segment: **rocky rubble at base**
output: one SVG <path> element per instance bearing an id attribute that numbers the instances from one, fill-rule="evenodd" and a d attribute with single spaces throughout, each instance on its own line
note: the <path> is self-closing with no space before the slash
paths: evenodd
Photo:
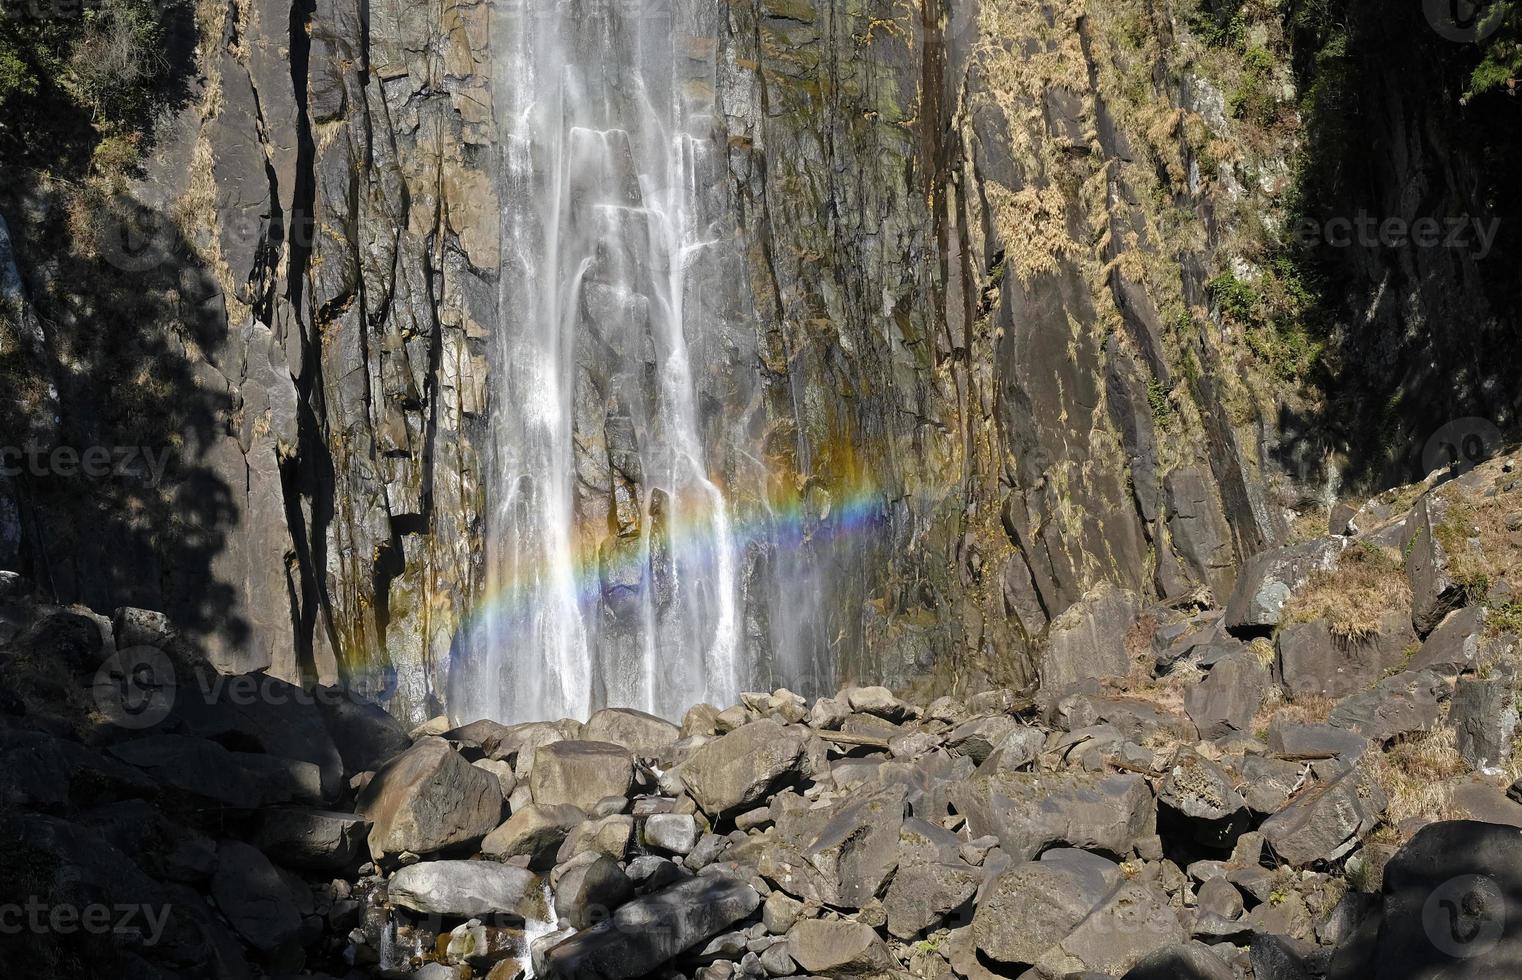
<path id="1" fill-rule="evenodd" d="M 12 581 L 0 601 L 0 653 L 7 679 L 0 744 L 5 891 L 50 906 L 144 908 L 142 924 L 105 935 L 44 929 L 3 952 L 5 975 L 169 977 L 417 977 L 426 980 L 848 978 L 1120 977 L 1284 980 L 1506 975 L 1522 951 L 1522 787 L 1515 780 L 1517 609 L 1506 574 L 1522 551 L 1522 477 L 1502 460 L 1454 480 L 1371 502 L 1334 535 L 1270 552 L 1249 564 L 1223 605 L 1153 606 L 1105 588 L 1058 618 L 1037 692 L 999 690 L 911 702 L 882 687 L 851 687 L 813 701 L 783 690 L 692 708 L 679 725 L 635 711 L 605 708 L 588 719 L 515 724 L 437 719 L 409 733 L 378 707 L 340 688 L 298 688 L 261 675 L 216 676 L 158 615 L 124 609 L 110 617 L 37 605 Z"/>

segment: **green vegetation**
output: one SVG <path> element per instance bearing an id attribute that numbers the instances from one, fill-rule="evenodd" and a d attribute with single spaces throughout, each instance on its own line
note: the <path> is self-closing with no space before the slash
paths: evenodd
<path id="1" fill-rule="evenodd" d="M 1280 100 L 1276 91 L 1274 55 L 1264 47 L 1253 45 L 1245 50 L 1242 62 L 1243 74 L 1239 86 L 1228 97 L 1228 107 L 1234 116 L 1261 126 L 1271 125 L 1277 118 L 1280 110 Z"/>
<path id="2" fill-rule="evenodd" d="M 1325 341 L 1311 332 L 1310 324 L 1314 322 L 1317 299 L 1288 255 L 1282 254 L 1275 257 L 1254 283 L 1248 283 L 1231 272 L 1222 273 L 1209 282 L 1209 290 L 1223 318 L 1243 331 L 1249 350 L 1281 380 L 1304 383 L 1322 366 L 1326 348 Z"/>
<path id="3" fill-rule="evenodd" d="M 190 14 L 185 0 L 88 0 L 78 6 L 44 4 L 0 19 L 0 163 L 53 172 L 77 179 L 93 165 L 103 172 L 119 172 L 133 167 L 155 109 L 175 98 L 171 60 L 177 25 Z"/>
<path id="4" fill-rule="evenodd" d="M 1492 92 L 1504 92 L 1515 95 L 1519 79 L 1522 79 L 1522 6 L 1512 0 L 1491 4 L 1486 13 L 1486 25 L 1500 23 L 1481 43 L 1482 59 L 1470 74 L 1468 85 L 1463 97 L 1464 101 Z"/>

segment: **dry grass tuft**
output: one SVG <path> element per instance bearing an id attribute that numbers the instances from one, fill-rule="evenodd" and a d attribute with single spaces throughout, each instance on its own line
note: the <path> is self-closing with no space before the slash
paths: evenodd
<path id="1" fill-rule="evenodd" d="M 1440 820 L 1460 819 L 1463 815 L 1454 806 L 1449 781 L 1467 772 L 1468 768 L 1457 752 L 1454 730 L 1445 724 L 1430 732 L 1417 734 L 1392 746 L 1387 752 L 1374 754 L 1370 771 L 1390 799 L 1385 819 L 1396 825 L 1413 818 Z"/>
<path id="2" fill-rule="evenodd" d="M 1307 585 L 1290 598 L 1285 607 L 1283 621 L 1285 625 L 1325 620 L 1335 638 L 1345 642 L 1363 641 L 1379 633 L 1379 615 L 1390 610 L 1409 609 L 1411 602 L 1410 587 L 1401 556 L 1392 549 L 1361 542 L 1345 550 L 1334 568 L 1313 574 Z"/>

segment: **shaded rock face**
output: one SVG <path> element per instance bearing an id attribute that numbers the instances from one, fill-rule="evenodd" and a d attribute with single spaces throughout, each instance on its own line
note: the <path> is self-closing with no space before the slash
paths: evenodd
<path id="1" fill-rule="evenodd" d="M 1449 975 L 1499 976 L 1515 968 L 1522 938 L 1522 927 L 1515 915 L 1515 898 L 1521 885 L 1516 846 L 1522 834 L 1517 828 L 1467 821 L 1438 824 L 1420 831 L 1391 861 L 1384 871 L 1383 913 L 1372 958 L 1364 962 L 1365 975 L 1391 980 Z"/>

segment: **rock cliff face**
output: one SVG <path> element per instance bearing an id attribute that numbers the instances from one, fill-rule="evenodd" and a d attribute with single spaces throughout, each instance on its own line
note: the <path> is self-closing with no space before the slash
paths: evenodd
<path id="1" fill-rule="evenodd" d="M 1220 213 L 1271 197 L 1266 179 L 1289 145 L 1229 162 L 1243 177 L 1205 182 L 1199 176 L 1206 143 L 1234 135 L 1226 117 L 1209 118 L 1210 85 L 1184 71 L 1166 14 L 1148 4 L 954 5 L 732 3 L 721 90 L 759 320 L 774 469 L 800 472 L 830 492 L 870 473 L 888 532 L 863 549 L 837 556 L 831 627 L 841 673 L 902 684 L 939 662 L 1017 682 L 1030 679 L 1032 643 L 1051 619 L 1102 580 L 1178 598 L 1200 588 L 1229 592 L 1234 564 L 1284 532 L 1259 461 L 1260 417 L 1234 380 L 1231 347 L 1206 318 L 1205 271 L 1219 261 Z"/>
<path id="2" fill-rule="evenodd" d="M 713 58 L 713 109 L 716 145 L 724 146 L 742 299 L 727 342 L 705 352 L 695 382 L 712 449 L 738 430 L 758 434 L 769 485 L 746 480 L 731 456 L 723 474 L 739 507 L 786 499 L 800 514 L 799 544 L 755 543 L 745 554 L 744 686 L 769 689 L 787 647 L 826 651 L 819 692 L 848 680 L 967 688 L 1032 683 L 1049 623 L 1104 583 L 1169 599 L 1229 596 L 1242 561 L 1287 537 L 1289 517 L 1326 477 L 1297 436 L 1301 405 L 1224 310 L 1216 276 L 1251 277 L 1251 230 L 1283 223 L 1296 138 L 1287 35 L 1272 21 L 1251 24 L 1251 43 L 1279 60 L 1260 70 L 1275 124 L 1251 125 L 1222 92 L 1238 80 L 1174 12 L 1149 0 L 955 3 L 866 0 L 726 0 L 695 58 Z M 501 262 L 492 35 L 504 12 L 491 0 L 208 0 L 197 9 L 200 73 L 187 106 L 167 122 L 134 197 L 174 236 L 103 255 L 172 301 L 189 334 L 169 345 L 180 370 L 166 404 L 193 399 L 195 438 L 182 438 L 147 529 L 63 541 L 45 528 L 82 512 L 0 484 L 0 556 L 66 599 L 161 608 L 204 637 L 218 666 L 328 682 L 385 664 L 400 685 L 393 709 L 413 722 L 437 712 L 453 644 L 483 588 L 482 539 L 495 489 L 486 476 Z M 576 465 L 614 514 L 629 482 L 613 478 L 619 419 L 601 418 Z M 58 270 L 27 273 L 34 302 L 56 302 Z M 61 416 L 88 414 L 64 383 Z M 808 582 L 804 596 L 777 596 L 775 581 Z M 27 298 L 0 263 L 8 305 Z M 105 571 L 90 560 L 103 541 L 113 551 Z M 58 351 L 43 375 L 68 375 Z M 872 533 L 839 533 L 853 516 Z"/>

